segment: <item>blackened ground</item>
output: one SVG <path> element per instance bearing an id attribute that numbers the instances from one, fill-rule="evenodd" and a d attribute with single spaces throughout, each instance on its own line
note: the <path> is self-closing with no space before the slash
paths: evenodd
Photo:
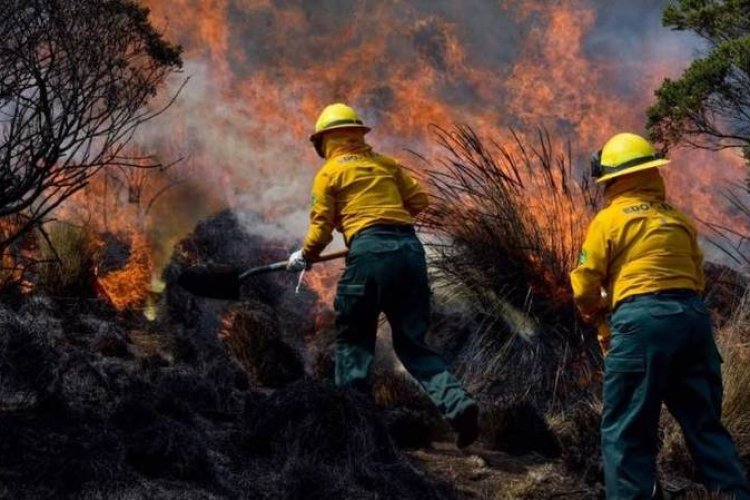
<path id="1" fill-rule="evenodd" d="M 147 323 L 134 317 L 124 320 L 96 301 L 61 302 L 35 296 L 0 302 L 0 498 L 25 499 L 64 498 L 157 498 L 162 499 L 231 498 L 454 498 L 453 490 L 413 466 L 394 446 L 385 425 L 365 397 L 305 379 L 278 389 L 270 396 L 256 392 L 244 371 L 228 355 L 220 341 L 178 323 Z"/>
<path id="2" fill-rule="evenodd" d="M 354 392 L 343 392 L 330 386 L 309 382 L 298 382 L 264 400 L 246 406 L 245 417 L 247 421 L 239 442 L 248 449 L 265 452 L 269 458 L 266 481 L 272 483 L 271 490 L 285 490 L 286 498 L 452 498 L 451 488 L 438 486 L 424 474 L 418 471 L 394 448 L 385 425 L 376 415 L 375 409 L 367 397 Z M 333 491 L 325 487 L 326 483 L 338 485 Z M 354 481 L 342 481 L 347 475 Z"/>
<path id="3" fill-rule="evenodd" d="M 514 405 L 499 407 L 485 407 L 483 418 L 483 437 L 488 448 L 493 450 L 504 451 L 512 455 L 523 455 L 529 453 L 537 453 L 548 458 L 558 458 L 561 453 L 560 445 L 557 438 L 550 428 L 542 414 L 529 402 L 522 402 Z"/>

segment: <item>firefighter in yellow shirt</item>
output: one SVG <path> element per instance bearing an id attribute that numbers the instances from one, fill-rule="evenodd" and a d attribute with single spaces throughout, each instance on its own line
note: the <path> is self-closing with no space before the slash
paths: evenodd
<path id="1" fill-rule="evenodd" d="M 659 416 L 663 402 L 680 425 L 702 481 L 710 491 L 732 495 L 736 499 L 750 499 L 744 471 L 731 438 L 720 421 L 722 396 L 721 359 L 713 337 L 710 315 L 701 297 L 704 284 L 702 256 L 693 222 L 666 200 L 664 183 L 658 168 L 668 164 L 643 137 L 623 132 L 612 137 L 592 159 L 592 176 L 605 185 L 605 195 L 608 205 L 596 215 L 590 225 L 578 266 L 570 275 L 575 300 L 584 319 L 600 325 L 611 311 L 610 328 L 599 328 L 601 345 L 605 354 L 602 426 L 602 447 L 607 499 L 650 499 L 657 493 L 656 466 Z"/>
<path id="2" fill-rule="evenodd" d="M 474 442 L 478 435 L 478 405 L 449 371 L 444 361 L 424 343 L 430 320 L 430 295 L 424 250 L 413 229 L 413 218 L 428 206 L 428 198 L 417 183 L 395 160 L 374 152 L 363 137 L 369 130 L 354 110 L 343 104 L 334 104 L 325 108 L 317 122 L 311 139 L 317 152 L 326 161 L 314 179 L 309 229 L 302 248 L 290 256 L 288 269 L 301 271 L 331 242 L 334 229 L 342 233 L 349 250 L 346 269 L 339 282 L 334 306 L 336 313 L 336 384 L 366 389 L 373 359 L 379 314 L 383 311 L 391 326 L 394 350 L 408 371 L 421 385 L 434 403 L 458 433 L 457 445 L 462 448 Z"/>

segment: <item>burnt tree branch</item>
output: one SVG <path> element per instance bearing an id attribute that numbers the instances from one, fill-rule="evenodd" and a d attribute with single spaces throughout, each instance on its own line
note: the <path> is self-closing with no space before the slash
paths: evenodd
<path id="1" fill-rule="evenodd" d="M 171 105 L 174 98 L 156 109 L 151 104 L 164 81 L 181 67 L 180 48 L 164 40 L 148 21 L 148 10 L 129 0 L 6 0 L 0 7 L 0 29 L 4 35 L 0 48 L 0 248 L 3 252 L 20 238 L 40 225 L 56 207 L 87 185 L 90 179 L 105 167 L 132 164 L 125 150 L 138 127 L 158 115 Z M 141 169 L 162 166 L 155 162 L 138 164 Z"/>

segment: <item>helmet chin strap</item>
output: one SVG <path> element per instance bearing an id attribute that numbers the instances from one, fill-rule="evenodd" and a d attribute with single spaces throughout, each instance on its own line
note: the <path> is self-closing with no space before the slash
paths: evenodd
<path id="1" fill-rule="evenodd" d="M 610 189 L 616 184 L 624 178 L 625 177 L 616 177 L 609 180 L 605 181 L 604 182 L 604 188 L 605 192 Z"/>

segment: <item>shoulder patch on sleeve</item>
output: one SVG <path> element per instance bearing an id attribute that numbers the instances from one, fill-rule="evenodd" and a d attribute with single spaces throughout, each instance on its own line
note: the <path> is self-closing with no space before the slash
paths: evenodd
<path id="1" fill-rule="evenodd" d="M 582 265 L 587 261 L 588 257 L 587 251 L 584 248 L 579 255 L 578 264 L 581 265 Z"/>

